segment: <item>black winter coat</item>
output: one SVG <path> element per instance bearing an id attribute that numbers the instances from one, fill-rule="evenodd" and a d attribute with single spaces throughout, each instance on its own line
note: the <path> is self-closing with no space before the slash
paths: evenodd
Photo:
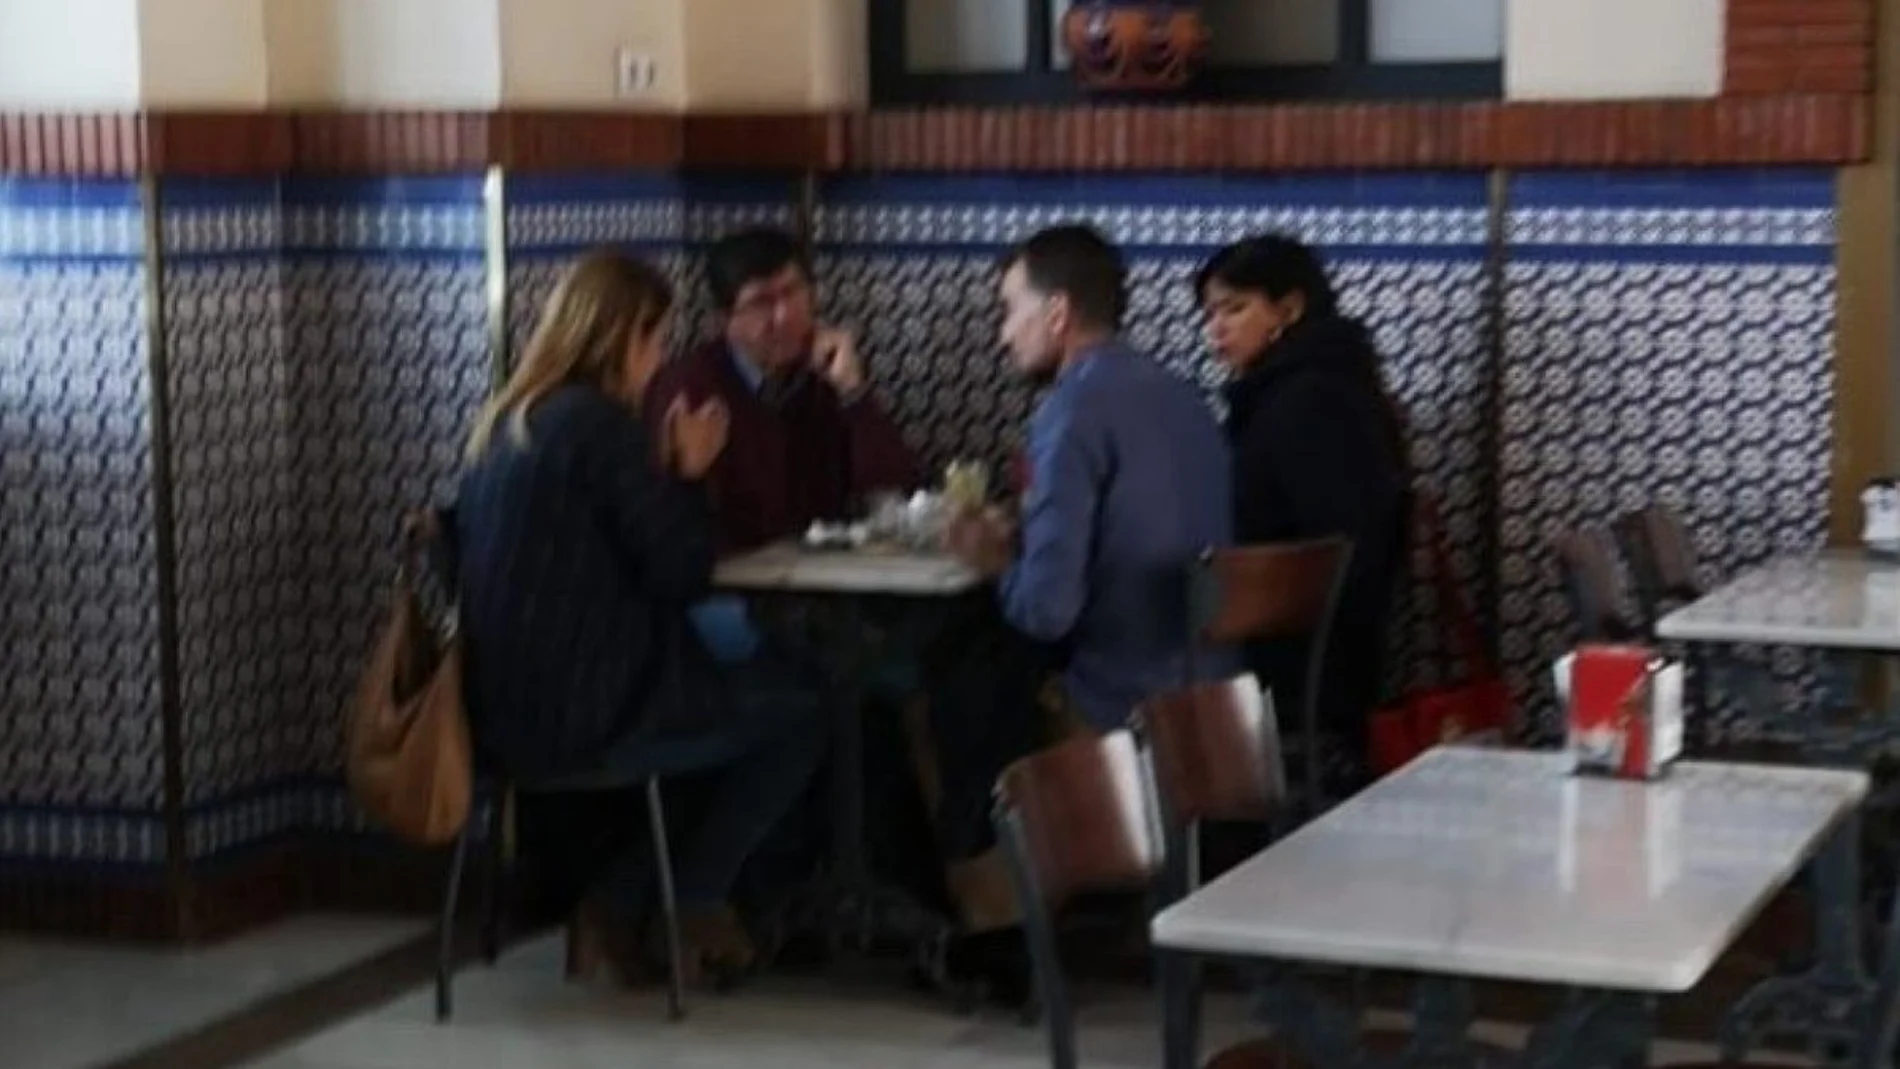
<path id="1" fill-rule="evenodd" d="M 1382 385 L 1377 355 L 1363 326 L 1352 320 L 1335 316 L 1304 321 L 1289 329 L 1250 370 L 1226 387 L 1227 431 L 1234 458 L 1235 541 L 1248 544 L 1343 535 L 1353 543 L 1353 554 L 1322 676 L 1318 704 L 1319 724 L 1364 757 L 1366 720 L 1381 699 L 1386 637 L 1396 588 L 1405 570 L 1410 491 L 1402 418 Z M 1310 644 L 1304 640 L 1260 643 L 1248 651 L 1249 666 L 1272 691 L 1279 714 L 1289 727 L 1299 724 Z"/>
<path id="2" fill-rule="evenodd" d="M 485 762 L 524 786 L 578 778 L 607 783 L 644 774 L 631 767 L 619 778 L 609 765 L 658 742 L 688 739 L 720 730 L 724 706 L 710 677 L 710 662 L 688 621 L 688 607 L 707 592 L 716 558 L 710 506 L 703 488 L 679 482 L 660 472 L 651 457 L 646 430 L 632 410 L 594 389 L 569 386 L 546 397 L 530 412 L 528 448 L 513 443 L 504 425 L 463 477 L 455 515 L 461 623 L 467 654 L 465 698 L 477 751 Z"/>

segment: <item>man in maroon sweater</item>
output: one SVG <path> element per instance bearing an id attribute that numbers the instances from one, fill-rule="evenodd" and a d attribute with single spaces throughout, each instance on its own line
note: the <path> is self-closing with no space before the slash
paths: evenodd
<path id="1" fill-rule="evenodd" d="M 816 321 L 813 283 L 805 256 L 792 236 L 768 228 L 730 234 L 711 247 L 707 265 L 711 294 L 723 325 L 723 335 L 659 372 L 651 389 L 648 411 L 665 411 L 682 395 L 692 404 L 720 398 L 731 416 L 728 447 L 710 474 L 722 552 L 739 552 L 800 534 L 815 520 L 844 520 L 863 510 L 871 494 L 885 490 L 909 491 L 919 483 L 919 462 L 868 382 L 864 365 L 851 333 Z"/>
<path id="2" fill-rule="evenodd" d="M 813 521 L 855 519 L 878 491 L 908 492 L 922 483 L 919 461 L 871 387 L 852 335 L 817 321 L 811 268 L 796 239 L 778 230 L 751 228 L 722 238 L 709 249 L 706 272 L 722 335 L 657 374 L 645 409 L 665 412 L 679 398 L 693 405 L 719 398 L 729 413 L 728 444 L 706 478 L 715 502 L 715 532 L 722 553 L 741 552 L 800 535 Z M 917 654 L 914 666 L 928 701 L 906 700 L 908 739 L 947 867 L 946 877 L 970 933 L 1012 928 L 1015 902 L 989 833 L 986 801 L 998 771 L 1039 743 L 1032 716 L 1011 706 L 1029 706 L 1034 682 L 1006 628 L 986 615 L 981 621 L 961 622 Z M 768 643 L 785 651 L 798 637 L 762 633 L 744 600 L 725 595 L 696 606 L 693 619 L 709 647 L 732 667 L 734 681 L 745 680 L 744 665 Z M 1013 945 L 997 967 L 1009 974 L 1005 999 L 1020 999 L 1026 990 L 1026 966 Z M 988 970 L 988 961 L 971 960 L 970 969 Z"/>

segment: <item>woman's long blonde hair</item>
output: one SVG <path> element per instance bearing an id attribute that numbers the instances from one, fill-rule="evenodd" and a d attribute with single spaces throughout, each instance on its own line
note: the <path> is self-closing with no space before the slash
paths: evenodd
<path id="1" fill-rule="evenodd" d="M 504 386 L 481 408 L 470 435 L 465 456 L 472 462 L 485 454 L 504 421 L 510 441 L 520 449 L 528 446 L 528 417 L 534 406 L 557 388 L 582 382 L 624 397 L 627 385 L 621 381 L 631 345 L 660 329 L 674 302 L 672 286 L 658 269 L 635 257 L 612 250 L 597 250 L 584 255 L 567 270 L 546 304 L 523 357 Z"/>

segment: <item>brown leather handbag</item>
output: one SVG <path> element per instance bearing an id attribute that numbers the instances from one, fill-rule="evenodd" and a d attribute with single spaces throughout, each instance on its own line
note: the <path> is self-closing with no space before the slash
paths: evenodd
<path id="1" fill-rule="evenodd" d="M 470 816 L 473 783 L 471 745 L 463 701 L 462 646 L 458 635 L 440 633 L 427 620 L 415 583 L 415 564 L 421 549 L 435 534 L 432 517 L 413 517 L 405 524 L 403 556 L 393 587 L 390 611 L 370 660 L 360 678 L 349 718 L 347 737 L 347 776 L 353 800 L 377 823 L 401 839 L 421 845 L 439 845 L 456 837 Z"/>

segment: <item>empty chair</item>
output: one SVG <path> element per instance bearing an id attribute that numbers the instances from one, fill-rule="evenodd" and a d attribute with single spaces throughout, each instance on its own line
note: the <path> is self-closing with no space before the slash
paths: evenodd
<path id="1" fill-rule="evenodd" d="M 1207 552 L 1192 570 L 1189 591 L 1193 647 L 1245 644 L 1258 652 L 1262 643 L 1293 639 L 1305 643 L 1298 656 L 1278 674 L 1264 674 L 1262 665 L 1254 665 L 1259 684 L 1273 694 L 1278 707 L 1296 709 L 1300 718 L 1296 752 L 1302 767 L 1302 803 L 1309 814 L 1323 810 L 1325 802 L 1320 753 L 1320 708 L 1329 697 L 1324 691 L 1329 644 L 1351 556 L 1350 542 L 1337 537 L 1302 542 L 1227 548 Z M 1190 663 L 1186 683 L 1191 686 L 1199 682 Z M 1275 667 L 1286 658 L 1272 658 Z"/>
<path id="2" fill-rule="evenodd" d="M 1670 609 L 1693 601 L 1705 594 L 1693 540 L 1678 513 L 1666 504 L 1653 504 L 1643 509 L 1620 517 L 1612 524 L 1616 540 L 1630 569 L 1639 606 L 1649 629 Z"/>
<path id="3" fill-rule="evenodd" d="M 1168 894 L 1170 900 L 1199 886 L 1201 879 L 1199 828 L 1204 821 L 1271 824 L 1283 814 L 1287 791 L 1278 731 L 1271 700 L 1252 675 L 1245 675 L 1225 682 L 1201 684 L 1160 695 L 1138 710 L 1135 721 L 1147 744 L 1167 856 Z"/>
<path id="4" fill-rule="evenodd" d="M 995 819 L 1018 892 L 1048 1039 L 1051 1069 L 1075 1069 L 1078 1065 L 1074 1019 L 1054 931 L 1053 914 L 1082 894 L 1118 892 L 1149 896 L 1156 889 L 1165 855 L 1142 761 L 1131 732 L 1117 731 L 1106 735 L 1080 738 L 1022 760 L 1006 769 L 998 781 Z M 1210 1063 L 1228 1069 L 1279 1064 L 1277 1045 L 1260 1042 L 1226 1052 Z"/>
<path id="5" fill-rule="evenodd" d="M 1691 704 L 1707 714 L 1712 696 L 1719 695 L 1737 703 L 1745 714 L 1784 733 L 1800 737 L 1809 756 L 1821 760 L 1862 759 L 1888 744 L 1894 732 L 1878 724 L 1857 724 L 1859 674 L 1853 664 L 1816 658 L 1809 661 L 1820 677 L 1822 696 L 1817 708 L 1790 708 L 1769 664 L 1733 656 L 1733 652 L 1699 643 L 1685 644 L 1681 653 L 1690 670 Z M 1678 512 L 1667 504 L 1655 503 L 1621 517 L 1614 524 L 1616 538 L 1630 567 L 1647 630 L 1651 632 L 1663 616 L 1702 597 L 1708 591 L 1701 577 L 1701 564 L 1691 533 Z M 1703 716 L 1699 742 L 1708 744 L 1713 734 L 1708 716 Z M 1828 718 L 1848 721 L 1818 728 L 1817 721 Z"/>
<path id="6" fill-rule="evenodd" d="M 1622 642 L 1640 638 L 1644 629 L 1627 613 L 1625 588 L 1618 568 L 1616 546 L 1608 532 L 1601 527 L 1591 526 L 1571 531 L 1557 539 L 1553 546 L 1565 591 L 1573 613 L 1578 641 L 1587 642 Z"/>

